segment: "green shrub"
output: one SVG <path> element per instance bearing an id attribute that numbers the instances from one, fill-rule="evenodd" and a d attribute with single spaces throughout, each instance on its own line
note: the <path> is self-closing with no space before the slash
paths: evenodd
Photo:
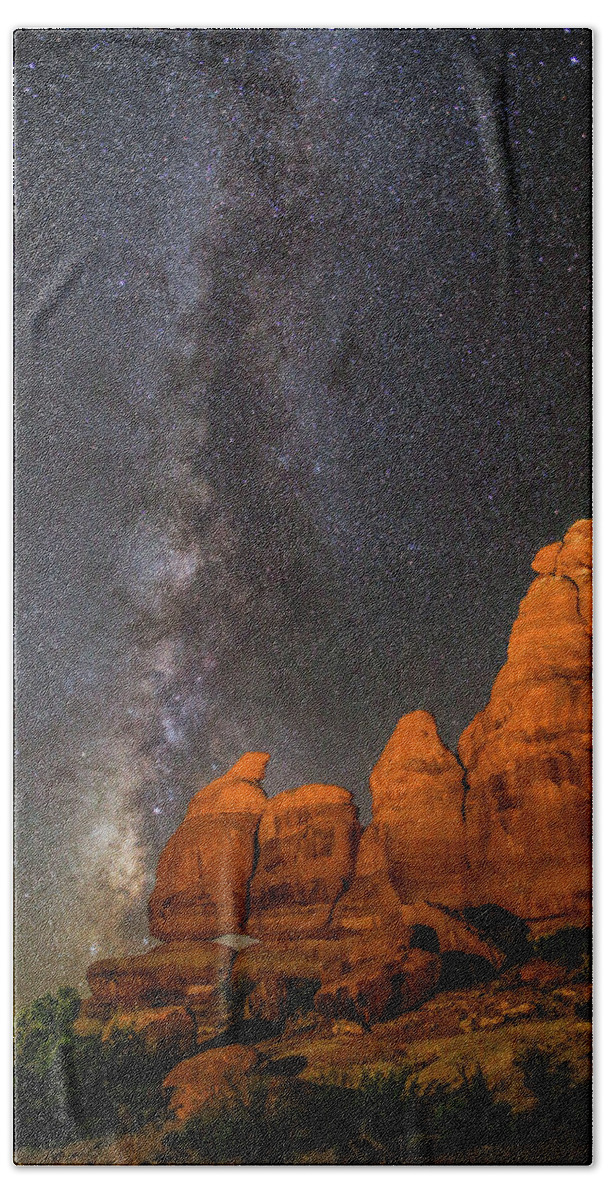
<path id="1" fill-rule="evenodd" d="M 136 1130 L 166 1111 L 161 1081 L 176 1062 L 176 1055 L 169 1053 L 151 1054 L 140 1036 L 132 1033 L 116 1032 L 105 1042 L 99 1037 L 80 1037 L 74 1034 L 73 1023 L 80 1006 L 78 994 L 72 989 L 62 988 L 55 994 L 48 994 L 35 1001 L 17 1019 L 15 1043 L 15 1142 L 20 1147 L 51 1148 L 89 1137 L 113 1137 Z"/>
<path id="2" fill-rule="evenodd" d="M 181 1128 L 166 1134 L 158 1163 L 291 1164 L 302 1162 L 381 1164 L 486 1161 L 589 1162 L 591 1106 L 590 1086 L 576 1081 L 568 1065 L 535 1048 L 516 1060 L 526 1086 L 536 1102 L 529 1112 L 515 1113 L 493 1093 L 480 1066 L 470 1074 L 462 1070 L 459 1084 L 422 1090 L 409 1066 L 362 1072 L 356 1087 L 335 1071 L 316 1084 L 298 1077 L 306 1063 L 302 1057 L 288 1055 L 247 1078 L 234 1077 L 231 1095 L 211 1102 Z M 77 1037 L 72 1026 L 80 1003 L 74 990 L 63 989 L 34 1002 L 18 1019 L 16 1031 L 16 1141 L 19 1148 L 50 1149 L 87 1138 L 112 1139 L 167 1116 L 162 1081 L 177 1059 L 173 1053 L 150 1054 L 140 1036 L 117 1032 L 104 1043 L 99 1037 Z"/>
<path id="3" fill-rule="evenodd" d="M 515 1060 L 522 1071 L 525 1085 L 537 1100 L 532 1114 L 524 1114 L 520 1119 L 520 1137 L 533 1137 L 539 1141 L 559 1139 L 567 1144 L 574 1136 L 582 1144 L 591 1142 L 591 1082 L 576 1082 L 569 1062 L 555 1061 L 548 1052 L 533 1047 Z"/>

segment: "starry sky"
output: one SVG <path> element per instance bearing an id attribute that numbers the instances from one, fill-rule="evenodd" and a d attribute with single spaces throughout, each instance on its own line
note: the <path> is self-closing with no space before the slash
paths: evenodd
<path id="1" fill-rule="evenodd" d="M 590 324 L 590 34 L 580 30 L 85 30 L 21 30 L 15 40 L 16 334 L 16 725 L 17 981 L 23 999 L 65 982 L 79 985 L 92 958 L 146 946 L 145 906 L 160 849 L 183 817 L 190 794 L 248 750 L 269 751 L 268 791 L 324 780 L 352 789 L 363 820 L 370 819 L 368 774 L 401 714 L 419 706 L 431 710 L 449 747 L 488 698 L 537 549 L 589 512 Z"/>

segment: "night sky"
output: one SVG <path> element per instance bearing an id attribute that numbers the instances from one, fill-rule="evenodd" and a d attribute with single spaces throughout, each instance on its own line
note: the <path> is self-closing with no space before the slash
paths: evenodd
<path id="1" fill-rule="evenodd" d="M 351 788 L 363 820 L 369 819 L 368 773 L 404 711 L 431 709 L 449 746 L 488 698 L 537 549 L 589 512 L 589 404 L 590 36 L 581 30 L 25 31 L 16 36 L 17 876 L 19 993 L 25 998 L 61 983 L 80 984 L 93 957 L 145 947 L 145 907 L 159 851 L 181 819 L 191 794 L 248 749 L 271 752 L 268 791 L 322 780 Z"/>

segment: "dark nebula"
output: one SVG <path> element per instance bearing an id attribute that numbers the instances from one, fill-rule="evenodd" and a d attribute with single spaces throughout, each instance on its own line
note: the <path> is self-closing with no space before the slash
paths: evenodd
<path id="1" fill-rule="evenodd" d="M 536 551 L 589 511 L 590 34 L 579 30 L 309 30 L 265 31 L 25 30 L 16 35 L 17 780 L 18 985 L 23 996 L 81 978 L 92 956 L 142 946 L 146 933 L 145 902 L 159 850 L 182 817 L 190 794 L 248 749 L 270 751 L 269 790 L 319 780 L 351 788 L 364 820 L 370 815 L 367 775 L 401 714 L 428 707 L 450 747 L 488 697 Z"/>

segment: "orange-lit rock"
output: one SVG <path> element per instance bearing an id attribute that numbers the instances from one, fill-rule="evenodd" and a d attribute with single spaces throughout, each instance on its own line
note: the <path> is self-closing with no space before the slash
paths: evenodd
<path id="1" fill-rule="evenodd" d="M 317 784 L 283 792 L 267 801 L 258 831 L 258 860 L 249 891 L 250 910 L 247 931 L 253 935 L 290 933 L 308 935 L 323 928 L 327 923 L 333 906 L 352 877 L 360 831 L 356 810 L 349 792 L 337 787 Z"/>
<path id="2" fill-rule="evenodd" d="M 115 1012 L 133 1012 L 138 1010 L 165 1009 L 175 1006 L 187 1008 L 193 1015 L 199 1028 L 216 1031 L 226 1026 L 231 1018 L 229 985 L 234 953 L 229 947 L 195 941 L 156 946 L 146 954 L 122 958 L 99 960 L 89 967 L 86 977 L 92 994 L 81 1006 L 81 1016 L 107 1021 Z"/>
<path id="3" fill-rule="evenodd" d="M 147 1050 L 152 1054 L 169 1050 L 183 1056 L 194 1053 L 196 1047 L 197 1029 L 193 1014 L 183 1007 L 171 1006 L 164 1008 L 139 1009 L 135 1011 L 117 1011 L 104 1025 L 101 1031 L 101 1040 L 106 1041 L 116 1034 L 135 1034 L 142 1038 Z"/>
<path id="4" fill-rule="evenodd" d="M 388 935 L 396 939 L 403 939 L 405 928 L 402 914 L 403 906 L 389 878 L 387 861 L 377 827 L 371 825 L 363 833 L 359 846 L 354 877 L 348 889 L 340 898 L 335 906 L 331 920 L 331 930 L 362 936 L 375 934 Z"/>
<path id="5" fill-rule="evenodd" d="M 258 1060 L 257 1051 L 239 1044 L 210 1049 L 177 1064 L 164 1081 L 163 1087 L 170 1093 L 169 1106 L 176 1118 L 181 1122 L 187 1120 L 213 1099 L 245 1094 L 246 1077 Z"/>
<path id="6" fill-rule="evenodd" d="M 457 908 L 467 904 L 467 868 L 463 814 L 464 789 L 462 766 L 440 740 L 434 718 L 428 712 L 416 711 L 402 717 L 370 776 L 370 786 L 373 802 L 373 822 L 386 856 L 390 880 L 403 904 L 422 900 Z"/>
<path id="7" fill-rule="evenodd" d="M 416 1006 L 429 997 L 436 987 L 441 973 L 441 961 L 439 955 L 418 949 L 407 952 L 398 944 L 378 943 L 376 939 L 360 938 L 354 957 L 351 951 L 337 959 L 332 968 L 326 973 L 321 986 L 315 997 L 315 1008 L 322 1015 L 336 1019 L 355 1020 L 368 1027 L 375 1022 L 392 1018 Z"/>
<path id="8" fill-rule="evenodd" d="M 323 937 L 311 937 L 267 939 L 239 954 L 233 966 L 232 989 L 241 1000 L 243 1020 L 269 1022 L 280 1025 L 286 1018 L 304 1014 L 314 1009 L 323 1016 L 336 1019 L 353 1019 L 369 1024 L 394 1016 L 418 1004 L 436 987 L 440 972 L 440 955 L 409 948 L 410 930 L 403 926 L 398 937 L 379 931 L 351 934 L 334 930 Z"/>
<path id="9" fill-rule="evenodd" d="M 338 787 L 312 784 L 267 799 L 261 785 L 269 755 L 249 753 L 192 799 L 183 822 L 162 853 L 149 913 L 152 933 L 165 943 L 142 955 L 93 963 L 87 974 L 92 996 L 84 1002 L 76 1025 L 82 1036 L 132 1028 L 154 1044 L 196 1035 L 199 1044 L 221 1032 L 267 1022 L 281 1029 L 288 1018 L 315 1011 L 314 1020 L 356 1021 L 368 1026 L 408 1010 L 466 970 L 485 979 L 504 964 L 509 941 L 499 938 L 500 920 L 520 926 L 525 946 L 529 923 L 537 936 L 563 926 L 588 924 L 590 879 L 590 696 L 591 524 L 575 523 L 562 541 L 538 551 L 533 564 L 538 576 L 523 600 L 511 634 L 507 660 L 496 679 L 488 705 L 463 732 L 457 758 L 442 744 L 432 715 L 418 711 L 402 717 L 370 777 L 374 819 L 362 835 L 350 793 Z M 198 1055 L 176 1083 L 175 1111 L 184 1115 L 226 1084 L 226 1066 L 244 1047 L 224 1047 L 216 1059 Z M 522 967 L 522 979 L 539 977 L 554 978 L 545 963 Z"/>
<path id="10" fill-rule="evenodd" d="M 590 707 L 591 521 L 580 521 L 571 527 L 562 542 L 541 549 L 532 563 L 538 575 L 521 604 L 509 643 L 507 661 L 497 676 L 488 706 L 475 717 L 460 739 L 459 755 L 467 771 L 468 788 L 465 809 L 467 848 L 472 877 L 472 903 L 496 903 L 529 921 L 558 924 L 586 924 L 589 920 L 590 888 L 590 778 L 591 714 Z"/>
<path id="11" fill-rule="evenodd" d="M 553 988 L 556 984 L 565 982 L 567 974 L 565 967 L 558 963 L 539 959 L 533 959 L 519 967 L 518 975 L 522 983 L 531 984 L 539 988 Z"/>
<path id="12" fill-rule="evenodd" d="M 541 575 L 549 575 L 563 576 L 572 580 L 577 587 L 579 612 L 588 632 L 591 632 L 592 602 L 592 522 L 588 520 L 581 520 L 574 523 L 566 533 L 562 542 L 553 544 L 540 550 L 532 562 L 532 569 Z"/>
<path id="13" fill-rule="evenodd" d="M 409 904 L 402 904 L 389 878 L 386 856 L 382 848 L 378 828 L 373 824 L 365 830 L 361 839 L 353 883 L 336 904 L 331 921 L 331 929 L 349 934 L 374 935 L 383 939 L 390 937 L 410 948 L 423 938 L 423 931 L 430 930 L 435 936 L 434 940 L 438 953 L 454 952 L 482 957 L 498 970 L 502 965 L 505 956 L 490 942 L 482 937 L 461 917 L 438 906 L 421 901 Z"/>
<path id="14" fill-rule="evenodd" d="M 413 1007 L 435 988 L 440 974 L 439 954 L 422 952 L 410 946 L 411 929 L 403 925 L 399 929 L 349 932 L 334 928 L 333 923 L 323 937 L 268 938 L 238 955 L 233 968 L 231 988 L 242 1004 L 242 1016 L 245 1021 L 264 1021 L 279 1024 L 286 1019 L 315 1010 L 328 1018 L 358 1019 L 370 1024 Z"/>
<path id="15" fill-rule="evenodd" d="M 191 801 L 184 820 L 161 854 L 155 886 L 149 902 L 150 929 L 155 937 L 167 941 L 179 939 L 206 938 L 242 931 L 245 925 L 249 884 L 254 864 L 256 832 L 267 800 L 261 784 L 270 755 L 250 753 L 243 755 L 227 773 L 198 792 Z"/>

